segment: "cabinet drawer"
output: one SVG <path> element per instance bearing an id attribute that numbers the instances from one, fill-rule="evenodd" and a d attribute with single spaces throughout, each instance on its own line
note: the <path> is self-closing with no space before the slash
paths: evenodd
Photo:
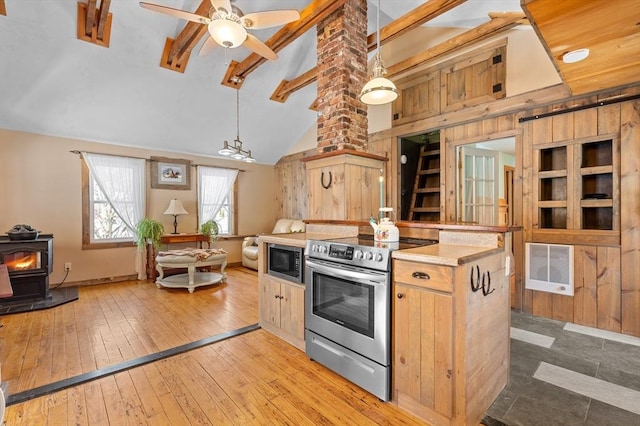
<path id="1" fill-rule="evenodd" d="M 450 292 L 452 291 L 452 268 L 445 266 L 431 265 L 401 260 L 393 260 L 393 281 L 415 286 Z"/>

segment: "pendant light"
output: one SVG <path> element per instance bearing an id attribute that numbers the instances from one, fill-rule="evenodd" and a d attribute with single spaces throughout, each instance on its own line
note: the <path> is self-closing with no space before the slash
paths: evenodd
<path id="1" fill-rule="evenodd" d="M 223 148 L 218 151 L 218 154 L 225 156 L 229 156 L 232 158 L 250 163 L 257 161 L 252 157 L 251 150 L 242 150 L 242 142 L 239 135 L 239 89 L 236 89 L 236 107 L 237 129 L 237 134 L 236 139 L 232 142 L 234 143 L 230 145 L 228 141 L 224 141 Z M 234 80 L 237 84 L 240 80 L 238 78 L 234 78 L 238 80 Z"/>
<path id="2" fill-rule="evenodd" d="M 398 96 L 397 88 L 392 81 L 384 77 L 387 72 L 383 64 L 380 51 L 380 24 L 379 20 L 380 10 L 380 0 L 378 0 L 377 17 L 377 32 L 376 34 L 377 48 L 372 74 L 372 78 L 364 85 L 360 94 L 360 100 L 364 103 L 370 105 L 379 105 L 386 104 L 395 100 Z"/>

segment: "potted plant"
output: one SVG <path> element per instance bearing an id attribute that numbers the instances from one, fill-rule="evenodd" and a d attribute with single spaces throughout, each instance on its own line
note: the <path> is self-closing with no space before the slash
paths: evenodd
<path id="1" fill-rule="evenodd" d="M 217 222 L 212 219 L 203 223 L 200 227 L 200 233 L 210 238 L 210 242 L 215 242 L 218 238 L 219 228 Z"/>
<path id="2" fill-rule="evenodd" d="M 144 247 L 147 243 L 151 243 L 156 248 L 161 246 L 160 238 L 164 233 L 164 226 L 158 221 L 149 218 L 145 218 L 136 223 L 136 241 L 138 248 Z"/>

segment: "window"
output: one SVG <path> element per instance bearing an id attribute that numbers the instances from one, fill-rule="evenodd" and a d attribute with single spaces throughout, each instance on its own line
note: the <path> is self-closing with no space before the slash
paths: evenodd
<path id="1" fill-rule="evenodd" d="M 87 153 L 83 153 L 83 211 L 83 244 L 85 248 L 98 247 L 102 248 L 124 246 L 130 246 L 135 239 L 135 224 L 144 217 L 145 195 L 145 161 L 141 159 Z"/>
<path id="2" fill-rule="evenodd" d="M 229 235 L 234 233 L 234 219 L 235 215 L 234 208 L 234 185 L 238 171 L 234 169 L 227 169 L 203 166 L 198 166 L 198 190 L 199 226 L 203 223 L 212 219 L 217 222 L 219 229 L 219 234 Z"/>

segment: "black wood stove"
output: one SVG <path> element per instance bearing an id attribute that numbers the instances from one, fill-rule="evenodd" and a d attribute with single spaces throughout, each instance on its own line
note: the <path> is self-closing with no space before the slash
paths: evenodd
<path id="1" fill-rule="evenodd" d="M 20 300 L 37 299 L 45 299 L 50 297 L 49 288 L 49 276 L 52 271 L 53 262 L 52 253 L 53 234 L 40 234 L 35 239 L 25 240 L 12 240 L 7 236 L 0 236 L 0 263 L 6 267 L 13 292 L 13 296 L 0 299 L 0 305 Z"/>

